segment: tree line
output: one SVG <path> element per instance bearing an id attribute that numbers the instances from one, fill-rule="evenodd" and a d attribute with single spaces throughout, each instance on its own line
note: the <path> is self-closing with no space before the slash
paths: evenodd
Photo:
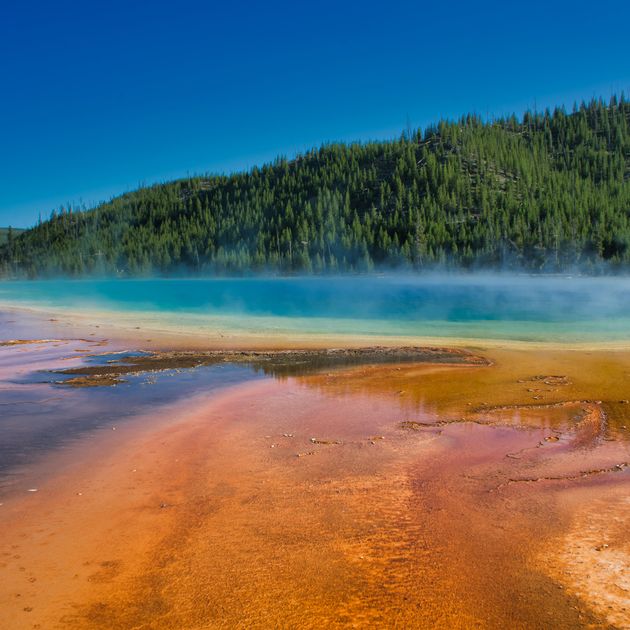
<path id="1" fill-rule="evenodd" d="M 563 107 L 485 121 L 473 114 L 406 133 L 391 141 L 325 145 L 288 160 L 283 158 L 242 173 L 193 177 L 142 188 L 115 198 L 92 209 L 60 208 L 28 231 L 9 235 L 0 247 L 0 273 L 3 277 L 100 274 L 137 275 L 152 273 L 235 273 L 269 271 L 315 273 L 370 270 L 377 266 L 405 266 L 419 270 L 443 265 L 455 268 L 513 268 L 554 271 L 578 267 L 585 270 L 624 269 L 630 262 L 630 102 L 623 95 L 581 103 L 568 112 Z"/>

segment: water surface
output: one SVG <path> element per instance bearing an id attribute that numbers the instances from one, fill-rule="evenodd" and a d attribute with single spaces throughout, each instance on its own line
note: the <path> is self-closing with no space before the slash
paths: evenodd
<path id="1" fill-rule="evenodd" d="M 630 278 L 549 277 L 472 275 L 413 276 L 409 275 L 365 276 L 290 278 L 273 277 L 200 279 L 80 280 L 8 282 L 0 284 L 0 305 L 19 305 L 45 309 L 59 309 L 79 313 L 97 310 L 137 314 L 141 317 L 157 317 L 162 324 L 197 330 L 210 326 L 245 332 L 317 333 L 390 336 L 464 337 L 546 341 L 630 340 Z"/>

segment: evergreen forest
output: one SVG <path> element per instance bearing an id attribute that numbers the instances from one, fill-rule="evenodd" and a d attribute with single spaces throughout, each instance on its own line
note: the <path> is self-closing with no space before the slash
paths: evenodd
<path id="1" fill-rule="evenodd" d="M 0 277 L 27 277 L 109 275 L 248 273 L 267 271 L 285 273 L 329 273 L 403 267 L 416 270 L 440 268 L 507 269 L 552 272 L 578 268 L 590 272 L 627 269 L 630 264 L 630 102 L 622 95 L 575 105 L 570 112 L 560 108 L 485 121 L 472 113 L 455 121 L 445 120 L 421 130 L 409 130 L 395 140 L 346 144 L 328 144 L 288 160 L 281 157 L 269 164 L 231 175 L 205 175 L 144 187 L 88 209 L 66 206 L 52 212 L 50 218 L 25 231 L 4 230 L 0 242 Z"/>

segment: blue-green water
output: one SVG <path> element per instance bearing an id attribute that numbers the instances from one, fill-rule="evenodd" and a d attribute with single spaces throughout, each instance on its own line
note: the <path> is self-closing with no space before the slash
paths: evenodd
<path id="1" fill-rule="evenodd" d="M 428 336 L 540 340 L 630 340 L 630 278 L 611 278 L 447 275 L 423 277 L 407 275 L 365 276 L 290 278 L 95 280 L 72 281 L 68 280 L 9 282 L 0 283 L 0 305 L 20 305 L 73 311 L 108 310 L 162 317 L 179 326 L 198 329 L 205 324 L 248 331 Z"/>

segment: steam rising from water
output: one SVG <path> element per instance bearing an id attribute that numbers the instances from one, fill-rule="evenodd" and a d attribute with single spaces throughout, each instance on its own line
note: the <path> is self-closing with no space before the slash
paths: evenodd
<path id="1" fill-rule="evenodd" d="M 82 280 L 11 282 L 0 285 L 0 306 L 8 303 L 68 309 L 72 311 L 91 310 L 133 311 L 181 317 L 210 318 L 250 318 L 252 326 L 261 326 L 253 320 L 278 320 L 291 329 L 314 330 L 322 326 L 326 331 L 343 333 L 490 336 L 524 338 L 540 335 L 548 338 L 568 332 L 574 336 L 583 333 L 601 337 L 630 338 L 630 277 L 539 276 L 493 274 L 384 275 L 316 277 L 267 277 L 200 279 Z"/>

